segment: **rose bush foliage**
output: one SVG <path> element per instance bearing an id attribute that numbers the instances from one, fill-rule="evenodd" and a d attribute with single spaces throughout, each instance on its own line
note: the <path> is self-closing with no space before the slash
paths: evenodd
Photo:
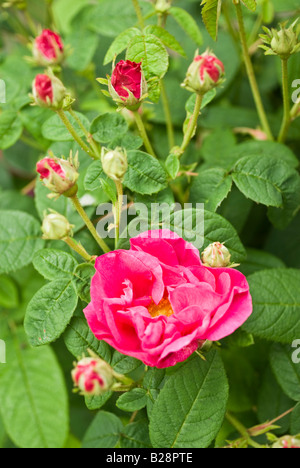
<path id="1" fill-rule="evenodd" d="M 295 0 L 242 1 L 182 0 L 12 1 L 0 2 L 1 39 L 0 78 L 0 446 L 30 448 L 159 448 L 256 447 L 295 448 L 299 446 L 300 249 L 299 102 L 299 8 Z"/>

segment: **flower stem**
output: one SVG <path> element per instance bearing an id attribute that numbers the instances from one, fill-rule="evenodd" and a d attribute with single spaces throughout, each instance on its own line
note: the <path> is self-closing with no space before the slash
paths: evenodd
<path id="1" fill-rule="evenodd" d="M 140 27 L 142 31 L 144 30 L 145 26 L 145 24 L 143 14 L 139 3 L 138 0 L 132 0 L 134 8 L 135 9 L 139 24 Z"/>
<path id="2" fill-rule="evenodd" d="M 81 129 L 84 133 L 87 140 L 91 147 L 91 148 L 96 156 L 97 156 L 97 160 L 101 158 L 100 150 L 97 145 L 92 136 L 87 130 L 84 125 L 78 117 L 76 113 L 71 107 L 69 110 L 69 111 L 72 116 L 78 124 Z"/>
<path id="3" fill-rule="evenodd" d="M 284 111 L 284 115 L 282 124 L 279 137 L 278 138 L 278 142 L 283 143 L 285 142 L 291 122 L 291 116 L 290 112 L 291 108 L 290 103 L 290 99 L 288 81 L 288 59 L 282 59 L 282 81 L 283 89 Z"/>
<path id="4" fill-rule="evenodd" d="M 111 251 L 105 242 L 98 234 L 93 224 L 88 217 L 81 204 L 77 196 L 77 195 L 74 196 L 69 198 L 73 201 L 74 206 L 94 238 L 103 251 L 103 252 L 107 253 Z"/>
<path id="5" fill-rule="evenodd" d="M 256 448 L 262 448 L 262 446 L 254 441 L 250 436 L 247 429 L 244 427 L 242 423 L 229 413 L 226 413 L 226 418 L 230 424 L 234 427 L 247 442 L 251 447 Z"/>
<path id="6" fill-rule="evenodd" d="M 243 50 L 243 54 L 247 72 L 255 103 L 259 116 L 262 127 L 264 131 L 267 135 L 270 140 L 274 140 L 264 108 L 262 101 L 253 66 L 249 52 L 247 41 L 246 33 L 241 5 L 240 0 L 234 0 L 238 20 L 240 36 L 241 41 Z"/>
<path id="7" fill-rule="evenodd" d="M 90 156 L 94 159 L 98 159 L 94 153 L 91 149 L 83 140 L 78 134 L 76 130 L 71 123 L 63 110 L 57 110 L 56 112 L 74 139 L 83 150 Z"/>
<path id="8" fill-rule="evenodd" d="M 143 121 L 138 111 L 134 111 L 134 114 L 137 126 L 140 134 L 143 140 L 145 148 L 146 148 L 147 152 L 153 156 L 153 157 L 157 158 L 157 157 L 151 144 L 146 131 Z"/>
<path id="9" fill-rule="evenodd" d="M 71 249 L 75 251 L 83 258 L 88 262 L 91 262 L 93 258 L 93 257 L 89 255 L 81 244 L 76 242 L 75 240 L 69 237 L 68 237 L 64 239 L 64 241 Z"/>
<path id="10" fill-rule="evenodd" d="M 115 205 L 115 221 L 116 231 L 115 244 L 116 250 L 118 245 L 120 233 L 121 216 L 122 212 L 123 196 L 123 187 L 121 182 L 119 181 L 115 181 L 116 188 L 117 190 L 118 198 Z"/>
<path id="11" fill-rule="evenodd" d="M 165 116 L 166 120 L 167 129 L 169 145 L 170 151 L 175 145 L 175 141 L 174 130 L 172 121 L 172 117 L 171 113 L 167 94 L 165 86 L 163 80 L 161 80 L 161 94 L 164 111 Z"/>
<path id="12" fill-rule="evenodd" d="M 195 106 L 194 111 L 189 123 L 186 133 L 185 133 L 183 142 L 180 149 L 181 149 L 181 155 L 183 155 L 195 133 L 197 126 L 198 119 L 201 111 L 201 107 L 203 98 L 203 95 L 201 95 L 197 94 Z"/>

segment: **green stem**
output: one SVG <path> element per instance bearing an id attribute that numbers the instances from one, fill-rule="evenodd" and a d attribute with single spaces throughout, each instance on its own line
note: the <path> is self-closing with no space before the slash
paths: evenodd
<path id="1" fill-rule="evenodd" d="M 94 140 L 92 136 L 87 130 L 84 125 L 78 117 L 76 113 L 71 107 L 69 110 L 69 111 L 72 116 L 76 121 L 83 132 L 94 153 L 97 157 L 97 159 L 101 159 L 101 151 L 98 146 Z"/>
<path id="2" fill-rule="evenodd" d="M 64 241 L 70 248 L 78 253 L 82 258 L 88 262 L 91 262 L 93 258 L 93 257 L 88 254 L 82 245 L 78 243 L 73 239 L 69 237 L 68 237 L 64 239 Z"/>
<path id="3" fill-rule="evenodd" d="M 82 139 L 78 134 L 76 130 L 71 123 L 63 110 L 57 110 L 56 112 L 74 139 L 83 150 L 90 156 L 94 159 L 98 159 L 91 149 Z"/>
<path id="4" fill-rule="evenodd" d="M 143 140 L 145 148 L 146 148 L 147 152 L 156 158 L 158 158 L 157 157 L 151 144 L 146 131 L 143 121 L 138 111 L 134 111 L 134 114 L 137 126 L 140 134 Z"/>
<path id="5" fill-rule="evenodd" d="M 249 52 L 245 27 L 243 17 L 242 8 L 239 0 L 234 0 L 234 2 L 236 9 L 239 26 L 240 37 L 242 45 L 244 59 L 248 76 L 254 99 L 261 123 L 262 127 L 264 131 L 267 135 L 269 140 L 274 140 L 264 108 L 262 101 L 253 66 Z"/>
<path id="6" fill-rule="evenodd" d="M 247 441 L 248 445 L 252 446 L 254 448 L 262 448 L 262 446 L 251 439 L 251 438 L 247 430 L 240 421 L 239 421 L 233 416 L 229 413 L 226 413 L 226 418 L 231 425 L 236 429 L 243 438 Z"/>
<path id="7" fill-rule="evenodd" d="M 145 24 L 143 14 L 139 3 L 138 0 L 132 0 L 134 8 L 135 9 L 139 24 L 140 27 L 142 31 L 144 30 L 145 26 Z"/>
<path id="8" fill-rule="evenodd" d="M 116 250 L 118 245 L 120 233 L 120 227 L 122 210 L 123 198 L 123 189 L 122 182 L 118 181 L 115 181 L 118 197 L 117 201 L 115 205 L 115 221 L 116 231 L 115 244 Z"/>
<path id="9" fill-rule="evenodd" d="M 284 115 L 280 132 L 278 139 L 279 143 L 284 143 L 286 139 L 291 122 L 291 117 L 290 110 L 291 112 L 290 100 L 288 80 L 288 59 L 282 59 L 282 81 L 283 91 L 284 111 Z"/>
<path id="10" fill-rule="evenodd" d="M 175 145 L 175 138 L 173 125 L 172 121 L 172 117 L 170 109 L 169 102 L 165 86 L 163 80 L 161 80 L 161 94 L 164 111 L 165 116 L 166 120 L 167 129 L 169 145 L 170 151 Z"/>
<path id="11" fill-rule="evenodd" d="M 195 131 L 197 127 L 198 119 L 201 111 L 201 107 L 203 98 L 203 95 L 201 95 L 197 94 L 195 106 L 194 111 L 189 123 L 186 133 L 185 133 L 183 142 L 181 146 L 181 156 L 185 152 L 189 144 L 195 133 Z"/>
<path id="12" fill-rule="evenodd" d="M 71 199 L 73 203 L 75 208 L 79 214 L 94 238 L 105 254 L 111 251 L 105 242 L 98 234 L 93 224 L 88 217 L 81 204 L 77 196 L 77 195 L 74 196 L 69 198 Z"/>
<path id="13" fill-rule="evenodd" d="M 36 26 L 28 11 L 26 10 L 24 11 L 24 15 L 25 17 L 27 22 L 33 36 L 36 37 L 38 35 L 38 31 Z"/>

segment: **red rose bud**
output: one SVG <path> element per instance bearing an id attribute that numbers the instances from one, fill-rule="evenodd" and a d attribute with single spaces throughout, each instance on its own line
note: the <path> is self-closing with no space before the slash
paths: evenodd
<path id="1" fill-rule="evenodd" d="M 33 83 L 33 97 L 36 105 L 42 107 L 46 107 L 56 109 L 62 108 L 66 94 L 66 90 L 63 84 L 59 79 L 54 76 L 50 76 L 45 74 L 38 74 Z"/>
<path id="2" fill-rule="evenodd" d="M 111 77 L 109 80 L 109 90 L 112 97 L 120 106 L 135 109 L 137 109 L 142 101 L 146 97 L 147 91 L 147 84 L 142 69 L 142 64 L 129 61 L 130 60 L 125 61 L 121 60 L 115 67 Z"/>
<path id="3" fill-rule="evenodd" d="M 50 30 L 43 30 L 40 36 L 35 39 L 33 46 L 33 54 L 37 64 L 43 66 L 55 65 L 61 63 L 64 56 L 64 46 L 62 40 L 60 36 L 54 32 Z"/>
<path id="4" fill-rule="evenodd" d="M 70 156 L 69 160 L 60 159 L 55 157 L 47 157 L 37 163 L 37 171 L 40 175 L 40 177 L 44 184 L 52 193 L 47 197 L 52 198 L 57 198 L 61 195 L 72 196 L 77 192 L 77 187 L 76 183 L 79 176 L 77 170 L 79 166 L 78 161 L 78 156 L 76 155 L 74 159 Z"/>
<path id="5" fill-rule="evenodd" d="M 223 64 L 212 52 L 207 51 L 202 55 L 196 55 L 193 62 L 189 68 L 187 74 L 186 78 L 182 86 L 188 90 L 192 92 L 203 95 L 212 89 L 217 87 L 223 83 L 224 79 L 225 69 Z"/>
<path id="6" fill-rule="evenodd" d="M 98 358 L 91 357 L 87 357 L 78 362 L 72 372 L 72 378 L 75 385 L 81 392 L 83 395 L 90 396 L 99 396 L 111 389 L 114 382 L 114 373 L 111 367 L 104 361 Z"/>

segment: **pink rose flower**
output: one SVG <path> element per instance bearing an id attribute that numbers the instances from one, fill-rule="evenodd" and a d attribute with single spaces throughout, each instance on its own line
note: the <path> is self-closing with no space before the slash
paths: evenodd
<path id="1" fill-rule="evenodd" d="M 59 79 L 54 76 L 50 76 L 46 74 L 38 74 L 35 79 L 32 86 L 32 92 L 35 104 L 41 107 L 47 107 L 55 109 L 62 108 L 64 100 L 66 96 L 66 90 L 63 84 Z"/>
<path id="2" fill-rule="evenodd" d="M 147 84 L 142 69 L 142 63 L 137 63 L 126 60 L 127 61 L 122 60 L 115 66 L 110 80 L 109 81 L 109 90 L 112 97 L 116 102 L 121 103 L 128 108 L 137 106 L 141 101 L 143 97 L 147 92 Z"/>
<path id="3" fill-rule="evenodd" d="M 167 230 L 147 232 L 131 240 L 131 249 L 127 251 L 119 250 L 99 257 L 96 262 L 96 273 L 92 280 L 91 289 L 91 302 L 84 312 L 91 330 L 99 340 L 104 340 L 120 352 L 139 359 L 147 365 L 160 368 L 172 366 L 186 359 L 206 340 L 217 341 L 231 334 L 245 322 L 252 312 L 252 302 L 247 281 L 243 274 L 231 268 L 208 268 L 202 265 L 198 250 L 175 234 Z"/>
<path id="4" fill-rule="evenodd" d="M 46 66 L 60 63 L 63 57 L 64 50 L 64 46 L 61 37 L 57 34 L 50 30 L 46 29 L 42 31 L 41 35 L 36 38 L 34 42 L 33 49 L 33 54 L 39 65 Z"/>

